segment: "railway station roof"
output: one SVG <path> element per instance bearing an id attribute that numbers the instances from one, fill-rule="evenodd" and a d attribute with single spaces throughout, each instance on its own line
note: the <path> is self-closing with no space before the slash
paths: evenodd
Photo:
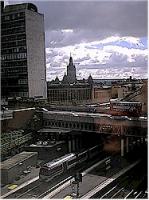
<path id="1" fill-rule="evenodd" d="M 26 160 L 34 155 L 36 155 L 39 153 L 35 152 L 23 152 L 21 153 L 16 155 L 7 160 L 6 160 L 1 163 L 1 167 L 0 168 L 3 169 L 9 169 L 20 163 L 21 165 L 21 161 L 22 163 L 25 159 Z"/>

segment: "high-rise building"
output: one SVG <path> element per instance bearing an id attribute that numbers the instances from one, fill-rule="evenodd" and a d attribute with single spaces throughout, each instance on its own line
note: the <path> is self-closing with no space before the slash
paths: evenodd
<path id="1" fill-rule="evenodd" d="M 39 97 L 46 98 L 47 96 L 46 71 L 45 54 L 45 45 L 44 22 L 44 18 L 43 14 L 38 13 L 38 9 L 34 4 L 28 3 L 22 3 L 24 4 L 7 5 L 2 9 L 1 18 L 1 60 L 1 97 Z"/>
<path id="2" fill-rule="evenodd" d="M 75 83 L 76 81 L 76 69 L 74 63 L 73 65 L 73 60 L 71 56 L 71 54 L 69 60 L 69 65 L 67 67 L 67 79 L 69 83 Z"/>

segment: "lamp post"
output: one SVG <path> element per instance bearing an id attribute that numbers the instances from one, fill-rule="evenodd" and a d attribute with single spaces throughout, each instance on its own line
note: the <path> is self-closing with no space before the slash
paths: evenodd
<path id="1" fill-rule="evenodd" d="M 72 182 L 72 193 L 74 197 L 79 198 L 79 183 L 82 182 L 82 174 L 78 172 L 77 171 L 74 177 L 75 181 Z M 76 185 L 76 190 L 75 188 Z"/>

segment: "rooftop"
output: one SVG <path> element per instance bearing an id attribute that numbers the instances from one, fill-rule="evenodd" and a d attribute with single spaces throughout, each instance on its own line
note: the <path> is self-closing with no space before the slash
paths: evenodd
<path id="1" fill-rule="evenodd" d="M 23 10 L 27 9 L 35 12 L 38 12 L 38 10 L 36 6 L 34 4 L 30 3 L 21 3 L 23 4 L 19 4 L 9 5 L 5 6 L 4 10 L 5 14 L 7 12 L 12 12 L 16 11 Z"/>
<path id="2" fill-rule="evenodd" d="M 23 152 L 21 153 L 16 155 L 9 159 L 2 162 L 1 165 L 1 169 L 9 169 L 18 164 L 31 157 L 34 155 L 36 155 L 39 153 L 35 152 Z"/>

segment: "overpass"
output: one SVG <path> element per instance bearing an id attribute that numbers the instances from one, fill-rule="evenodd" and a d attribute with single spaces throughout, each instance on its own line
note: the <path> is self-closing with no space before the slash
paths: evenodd
<path id="1" fill-rule="evenodd" d="M 128 136 L 141 137 L 146 137 L 147 135 L 147 117 L 136 117 L 118 116 L 114 116 L 106 114 L 93 113 L 77 112 L 57 111 L 46 111 L 48 112 L 43 112 L 43 126 L 46 128 L 60 128 L 76 130 L 87 131 L 93 131 L 99 133 Z"/>
<path id="2" fill-rule="evenodd" d="M 106 114 L 94 113 L 77 112 L 59 111 L 46 111 L 48 112 L 43 112 L 43 127 L 48 129 L 51 128 L 58 128 L 66 130 L 82 131 L 87 132 L 94 132 L 100 134 L 119 136 L 121 137 L 121 153 L 122 157 L 124 155 L 124 151 L 128 152 L 129 150 L 129 139 L 131 138 L 135 138 L 139 139 L 140 142 L 146 138 L 147 138 L 147 117 L 136 117 L 118 116 L 114 116 Z"/>

